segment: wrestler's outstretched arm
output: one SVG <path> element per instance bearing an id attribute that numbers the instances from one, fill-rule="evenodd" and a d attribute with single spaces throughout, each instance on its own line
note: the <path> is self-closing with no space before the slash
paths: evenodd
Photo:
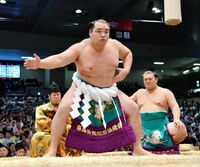
<path id="1" fill-rule="evenodd" d="M 24 67 L 27 69 L 39 69 L 37 68 L 46 69 L 52 69 L 66 66 L 67 65 L 73 63 L 77 60 L 79 53 L 81 45 L 81 43 L 78 43 L 73 45 L 63 52 L 58 54 L 52 55 L 46 58 L 42 59 L 37 55 L 36 54 L 32 55 L 35 57 L 26 59 L 24 63 Z"/>

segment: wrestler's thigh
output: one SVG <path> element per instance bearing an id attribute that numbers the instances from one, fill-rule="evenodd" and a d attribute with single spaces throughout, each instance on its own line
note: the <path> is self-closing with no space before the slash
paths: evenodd
<path id="1" fill-rule="evenodd" d="M 187 135 L 187 131 L 185 126 L 184 124 L 180 127 L 182 128 L 177 128 L 175 127 L 173 122 L 171 122 L 167 124 L 168 130 L 170 135 L 172 136 L 173 140 L 176 144 L 179 143 L 184 140 Z"/>
<path id="2" fill-rule="evenodd" d="M 66 112 L 66 109 L 68 113 L 69 112 L 71 111 L 71 105 L 73 101 L 72 101 L 74 90 L 75 92 L 76 87 L 73 83 L 70 88 L 68 90 L 64 95 L 62 98 L 61 103 L 60 102 L 58 110 L 62 110 L 61 111 L 65 110 Z"/>
<path id="3" fill-rule="evenodd" d="M 121 91 L 119 89 L 119 97 L 122 107 L 127 115 L 134 115 L 134 114 L 139 112 L 138 106 L 137 105 L 131 98 Z"/>

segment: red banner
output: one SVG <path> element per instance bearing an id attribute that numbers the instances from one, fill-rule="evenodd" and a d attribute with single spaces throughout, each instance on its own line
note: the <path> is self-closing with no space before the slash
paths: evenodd
<path id="1" fill-rule="evenodd" d="M 117 20 L 119 21 L 113 20 L 108 20 L 109 24 L 110 22 L 111 28 L 111 32 L 110 34 L 111 38 L 121 39 L 124 40 L 131 40 L 132 36 L 132 22 L 128 20 Z"/>

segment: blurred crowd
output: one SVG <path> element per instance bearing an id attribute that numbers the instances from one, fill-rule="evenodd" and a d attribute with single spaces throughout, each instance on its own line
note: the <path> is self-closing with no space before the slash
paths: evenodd
<path id="1" fill-rule="evenodd" d="M 196 99 L 196 101 L 195 101 L 191 99 L 187 99 L 179 101 L 179 105 L 181 113 L 181 119 L 184 123 L 186 126 L 188 132 L 188 136 L 186 138 L 182 143 L 192 144 L 200 147 L 200 99 Z M 172 119 L 172 114 L 170 111 L 168 115 L 170 121 L 174 121 Z"/>
<path id="2" fill-rule="evenodd" d="M 181 103 L 180 102 L 181 118 L 182 120 L 186 125 L 188 132 L 188 136 L 185 140 L 184 142 L 187 143 L 193 143 L 191 144 L 200 146 L 200 103 L 198 102 L 192 101 L 194 100 L 188 101 L 190 100 L 186 100 Z M 200 100 L 200 99 L 198 100 L 199 102 Z"/>
<path id="3" fill-rule="evenodd" d="M 0 157 L 13 156 L 24 156 L 29 154 L 29 148 L 32 136 L 35 132 L 34 122 L 35 118 L 35 108 L 40 105 L 47 102 L 49 97 L 45 96 L 25 96 L 19 95 L 21 96 L 14 95 L 16 96 L 4 96 L 0 97 L 0 152 Z"/>

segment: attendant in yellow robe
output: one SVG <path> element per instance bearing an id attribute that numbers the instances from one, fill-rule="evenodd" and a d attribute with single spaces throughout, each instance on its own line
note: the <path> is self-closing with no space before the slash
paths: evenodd
<path id="1" fill-rule="evenodd" d="M 61 93 L 58 85 L 54 82 L 50 85 L 49 90 L 48 96 L 49 98 L 49 102 L 40 106 L 36 107 L 36 111 L 35 128 L 36 132 L 31 139 L 30 154 L 31 157 L 40 157 L 44 155 L 48 150 L 50 143 L 51 137 L 50 132 L 51 134 L 51 123 L 54 116 L 56 112 L 58 106 L 61 100 Z M 61 140 L 60 141 L 57 153 L 57 156 L 63 157 L 63 156 L 76 154 L 76 150 L 70 150 L 65 148 L 65 143 L 67 132 L 70 127 L 70 125 L 66 125 L 66 130 L 67 131 L 63 132 L 63 136 Z"/>

